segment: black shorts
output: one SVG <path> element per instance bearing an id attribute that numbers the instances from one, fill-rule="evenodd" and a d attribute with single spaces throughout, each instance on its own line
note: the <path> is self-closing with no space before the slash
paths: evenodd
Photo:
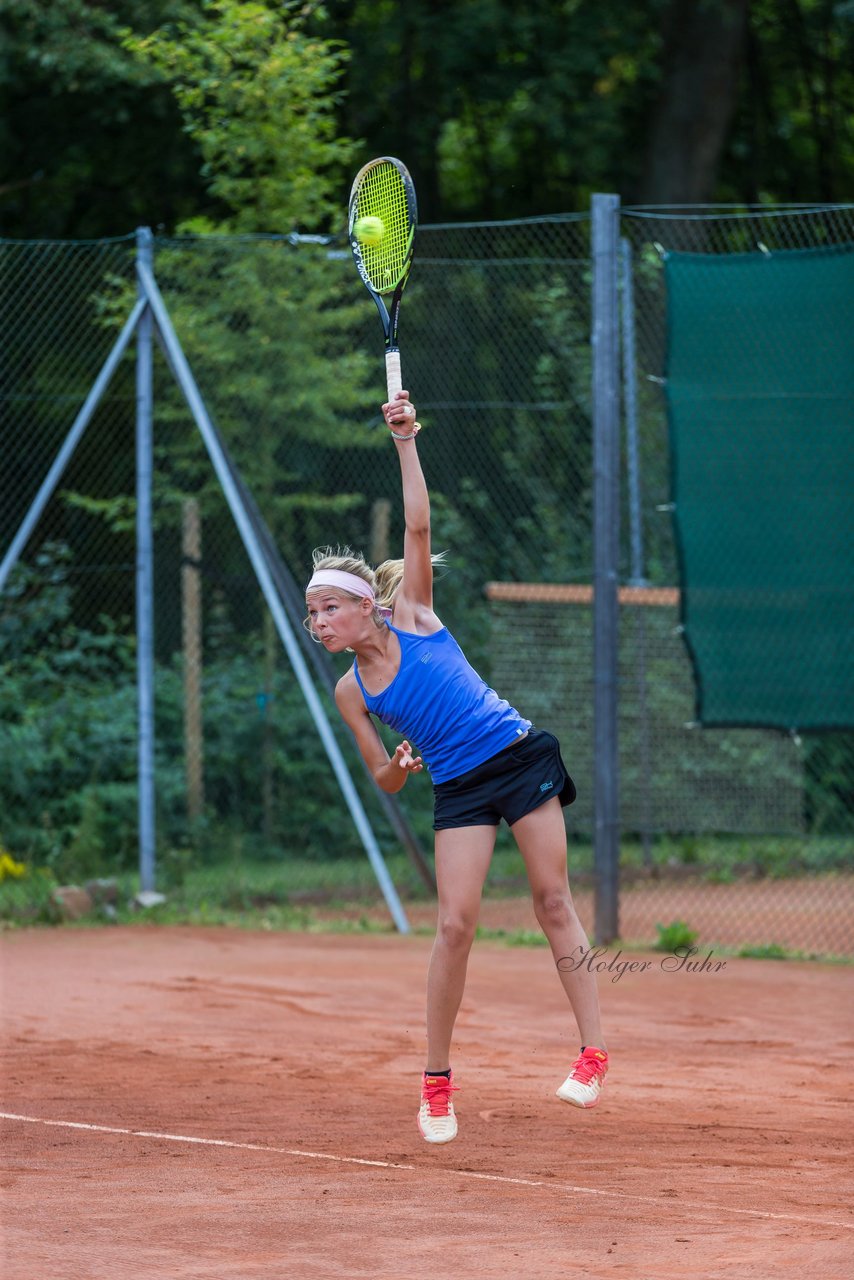
<path id="1" fill-rule="evenodd" d="M 434 785 L 434 830 L 480 825 L 498 825 L 503 817 L 510 826 L 555 795 L 565 807 L 576 798 L 576 789 L 562 759 L 558 739 L 547 731 L 531 728 L 525 736 L 475 768 L 449 781 Z"/>

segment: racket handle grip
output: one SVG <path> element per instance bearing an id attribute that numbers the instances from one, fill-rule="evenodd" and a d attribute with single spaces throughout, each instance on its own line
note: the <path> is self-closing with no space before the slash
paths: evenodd
<path id="1" fill-rule="evenodd" d="M 392 401 L 394 397 L 402 388 L 402 382 L 400 352 L 398 348 L 392 348 L 385 353 L 388 401 Z"/>

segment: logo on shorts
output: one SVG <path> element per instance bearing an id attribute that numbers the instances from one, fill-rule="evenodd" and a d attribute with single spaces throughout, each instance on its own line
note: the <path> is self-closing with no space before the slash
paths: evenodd
<path id="1" fill-rule="evenodd" d="M 541 784 L 539 789 L 543 793 L 553 788 L 554 784 L 551 780 Z"/>

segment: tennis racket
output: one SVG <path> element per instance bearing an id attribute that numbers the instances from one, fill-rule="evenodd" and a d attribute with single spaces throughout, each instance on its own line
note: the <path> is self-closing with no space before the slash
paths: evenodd
<path id="1" fill-rule="evenodd" d="M 375 303 L 383 326 L 388 397 L 390 402 L 402 388 L 400 353 L 397 338 L 400 303 L 412 264 L 417 220 L 417 206 L 414 184 L 406 167 L 394 157 L 380 157 L 366 164 L 357 174 L 352 185 L 349 204 L 349 241 L 358 272 Z M 355 230 L 356 223 L 367 217 L 379 219 L 382 224 L 382 237 L 376 244 L 358 240 Z"/>

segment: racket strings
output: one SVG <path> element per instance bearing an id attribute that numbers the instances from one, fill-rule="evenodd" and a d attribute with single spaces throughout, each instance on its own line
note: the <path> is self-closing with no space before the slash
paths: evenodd
<path id="1" fill-rule="evenodd" d="M 363 178 L 356 200 L 356 216 L 360 218 L 368 216 L 381 218 L 384 228 L 383 238 L 378 245 L 363 244 L 359 246 L 364 268 L 374 288 L 379 292 L 387 291 L 398 283 L 407 266 L 413 231 L 404 180 L 394 165 L 380 164 L 369 170 Z"/>

